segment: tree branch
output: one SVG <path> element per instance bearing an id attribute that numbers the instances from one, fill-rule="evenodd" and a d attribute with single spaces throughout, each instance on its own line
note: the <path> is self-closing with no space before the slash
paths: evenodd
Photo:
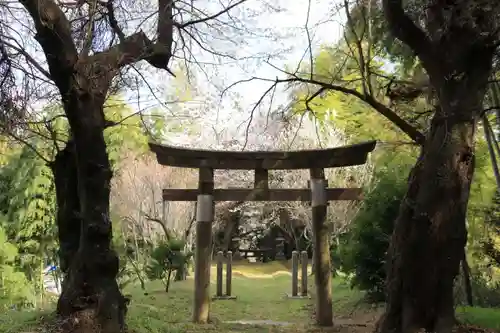
<path id="1" fill-rule="evenodd" d="M 171 239 L 171 235 L 167 227 L 162 220 L 151 216 L 149 214 L 143 213 L 144 217 L 149 221 L 155 222 L 159 224 L 163 230 L 168 241 L 169 240 Z"/>
<path id="2" fill-rule="evenodd" d="M 37 33 L 35 37 L 42 47 L 46 57 L 51 77 L 63 96 L 64 96 L 68 89 L 68 82 L 72 79 L 72 75 L 68 75 L 73 69 L 78 60 L 78 54 L 71 35 L 71 28 L 70 23 L 58 5 L 52 0 L 20 0 L 20 2 L 27 10 L 34 22 Z"/>
<path id="3" fill-rule="evenodd" d="M 119 26 L 114 11 L 114 7 L 113 0 L 109 0 L 105 5 L 105 6 L 107 10 L 107 15 L 109 23 L 110 26 L 114 33 L 118 35 L 120 42 L 123 42 L 125 38 L 125 34 Z"/>
<path id="4" fill-rule="evenodd" d="M 228 12 L 235 7 L 247 1 L 248 0 L 239 0 L 233 4 L 228 6 L 219 12 L 215 14 L 201 18 L 189 21 L 182 24 L 178 24 L 177 27 L 180 29 L 184 28 L 188 26 L 208 21 L 216 18 L 223 14 Z M 165 1 L 169 1 L 170 3 L 170 0 L 163 0 Z"/>
<path id="5" fill-rule="evenodd" d="M 154 54 L 154 43 L 147 37 L 143 31 L 138 32 L 126 37 L 118 44 L 113 46 L 107 50 L 102 52 L 99 52 L 90 57 L 89 60 L 100 64 L 106 68 L 106 70 L 116 70 L 124 66 L 132 64 L 141 60 L 145 60 L 149 57 Z M 152 64 L 154 66 L 161 69 L 165 69 L 163 64 L 156 66 Z"/>
<path id="6" fill-rule="evenodd" d="M 383 10 L 390 29 L 394 36 L 409 46 L 422 61 L 427 70 L 430 65 L 432 68 L 432 63 L 436 63 L 434 48 L 434 46 L 432 42 L 426 35 L 411 19 L 404 11 L 402 3 L 402 0 L 383 0 Z"/>
<path id="7" fill-rule="evenodd" d="M 50 160 L 41 153 L 36 147 L 36 146 L 19 136 L 11 132 L 6 133 L 6 134 L 27 147 L 31 150 L 42 160 L 48 165 L 49 165 L 54 162 Z"/>
<path id="8" fill-rule="evenodd" d="M 30 63 L 50 81 L 51 77 L 50 73 L 45 70 L 40 63 L 37 62 L 26 50 L 21 48 L 21 47 L 14 45 L 4 40 L 1 42 L 8 47 L 11 48 L 16 51 L 23 55 L 28 63 Z"/>
<path id="9" fill-rule="evenodd" d="M 115 71 L 122 67 L 135 63 L 141 60 L 145 60 L 151 65 L 159 69 L 167 70 L 171 75 L 175 76 L 168 67 L 169 62 L 172 55 L 173 27 L 174 26 L 173 15 L 173 2 L 170 0 L 159 0 L 158 11 L 158 39 L 156 43 L 150 40 L 142 30 L 127 37 L 124 34 L 118 24 L 114 14 L 114 9 L 112 1 L 109 1 L 106 6 L 109 23 L 112 29 L 119 37 L 120 43 L 112 47 L 105 51 L 95 54 L 91 59 L 103 66 L 105 70 Z"/>
<path id="10" fill-rule="evenodd" d="M 274 83 L 288 83 L 297 82 L 316 85 L 327 90 L 337 91 L 346 94 L 354 96 L 363 101 L 372 107 L 383 116 L 393 123 L 419 145 L 423 145 L 426 137 L 416 128 L 403 119 L 391 109 L 378 101 L 372 95 L 365 94 L 353 89 L 325 82 L 318 81 L 314 79 L 307 79 L 294 76 L 287 79 L 276 79 Z M 260 80 L 269 81 L 271 80 L 261 79 Z M 317 91 L 316 94 L 320 94 Z"/>

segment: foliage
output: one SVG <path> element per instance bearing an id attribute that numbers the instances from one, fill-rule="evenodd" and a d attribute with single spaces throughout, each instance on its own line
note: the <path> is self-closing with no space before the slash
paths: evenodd
<path id="1" fill-rule="evenodd" d="M 61 110 L 56 107 L 47 107 L 44 112 L 51 123 L 35 122 L 30 125 L 34 135 L 29 139 L 29 144 L 21 147 L 14 145 L 4 157 L 3 166 L 0 170 L 0 232 L 7 241 L 0 240 L 0 260 L 2 280 L 0 282 L 1 304 L 23 305 L 36 303 L 36 297 L 44 294 L 43 270 L 47 264 L 57 264 L 57 229 L 55 223 L 56 206 L 55 201 L 55 192 L 52 172 L 47 162 L 53 158 L 56 150 L 61 148 L 59 143 L 68 140 L 68 127 L 66 119 L 61 116 Z M 131 151 L 137 154 L 144 153 L 148 140 L 142 129 L 140 119 L 136 116 L 129 117 L 120 123 L 120 121 L 132 113 L 116 97 L 107 102 L 116 104 L 108 108 L 106 113 L 109 119 L 119 124 L 104 132 L 112 162 L 117 166 L 124 151 Z M 121 264 L 125 266 L 122 275 L 135 276 L 129 274 L 130 268 L 125 259 Z M 122 277 L 122 287 L 134 280 Z M 10 254 L 8 263 L 3 262 L 5 250 Z M 53 142 L 47 138 L 54 138 Z"/>
<path id="2" fill-rule="evenodd" d="M 16 246 L 8 241 L 7 236 L 3 228 L 0 225 L 0 309 L 5 310 L 9 308 L 23 306 L 34 303 L 34 291 L 24 273 L 16 268 L 15 262 L 18 252 Z"/>
<path id="3" fill-rule="evenodd" d="M 14 242 L 17 248 L 17 252 L 15 256 L 15 263 L 20 273 L 24 273 L 39 295 L 44 293 L 42 271 L 46 264 L 47 259 L 52 257 L 56 253 L 55 204 L 55 199 L 53 191 L 52 173 L 46 164 L 29 147 L 25 147 L 16 155 L 12 156 L 10 160 L 0 173 L 3 188 L 0 194 L 0 206 L 3 210 L 0 222 L 0 226 L 3 226 L 9 241 Z"/>
<path id="4" fill-rule="evenodd" d="M 119 269 L 117 277 L 118 284 L 121 290 L 134 283 L 138 280 L 141 282 L 141 286 L 144 290 L 144 278 L 142 269 L 135 269 L 139 263 L 131 262 L 135 259 L 132 256 L 134 251 L 121 232 L 115 232 L 121 228 L 121 221 L 117 218 L 113 218 L 113 227 L 115 230 L 112 241 L 114 250 L 115 250 L 119 258 Z"/>
<path id="5" fill-rule="evenodd" d="M 348 233 L 342 239 L 338 247 L 333 249 L 333 258 L 339 261 L 341 269 L 352 276 L 351 285 L 367 291 L 369 297 L 374 301 L 380 301 L 384 299 L 385 273 L 385 255 L 389 244 L 394 222 L 399 212 L 399 207 L 407 187 L 404 175 L 409 171 L 412 160 L 411 156 L 394 153 L 385 155 L 379 162 L 379 168 L 375 170 L 374 181 L 365 198 L 362 207 L 354 220 Z"/>
<path id="6" fill-rule="evenodd" d="M 483 242 L 483 249 L 487 258 L 488 256 L 490 266 L 495 266 L 497 270 L 500 270 L 500 191 L 497 191 L 495 196 L 492 200 L 493 202 L 492 206 L 488 208 L 485 212 L 485 220 L 487 224 L 487 228 L 489 231 L 488 236 Z M 496 281 L 500 283 L 500 277 Z"/>
<path id="7" fill-rule="evenodd" d="M 155 116 L 154 110 L 151 117 L 144 117 L 139 114 L 134 113 L 133 109 L 117 96 L 113 96 L 106 101 L 105 108 L 105 118 L 116 125 L 107 128 L 104 132 L 109 158 L 112 165 L 115 169 L 126 154 L 132 152 L 137 155 L 145 153 L 148 149 L 148 142 L 150 138 L 161 135 L 161 130 L 164 126 L 163 118 Z"/>
<path id="8" fill-rule="evenodd" d="M 500 308 L 500 282 L 496 281 L 489 281 L 485 278 L 485 274 L 476 269 L 471 272 L 470 281 L 473 305 L 485 308 Z M 456 304 L 465 306 L 468 305 L 464 278 L 462 270 L 455 280 L 455 300 Z"/>
<path id="9" fill-rule="evenodd" d="M 154 280 L 160 280 L 164 283 L 166 292 L 168 292 L 173 271 L 176 271 L 176 281 L 185 275 L 187 269 L 187 265 L 193 254 L 192 252 L 184 252 L 185 242 L 177 239 L 172 239 L 167 241 L 162 241 L 152 250 L 150 264 L 147 266 L 146 273 L 149 279 Z"/>

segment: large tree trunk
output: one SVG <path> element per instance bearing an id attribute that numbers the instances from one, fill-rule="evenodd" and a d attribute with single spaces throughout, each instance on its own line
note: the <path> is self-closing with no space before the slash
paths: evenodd
<path id="1" fill-rule="evenodd" d="M 489 73 L 489 66 L 478 66 L 479 71 L 472 70 L 458 80 L 434 80 L 442 85 L 435 87 L 439 93 L 440 105 L 432 121 L 431 128 L 416 164 L 410 174 L 408 191 L 401 205 L 399 216 L 396 222 L 388 253 L 387 272 L 388 303 L 385 315 L 381 319 L 378 328 L 380 332 L 414 333 L 423 329 L 427 332 L 450 332 L 455 323 L 453 291 L 454 280 L 459 271 L 460 263 L 463 257 L 467 236 L 465 221 L 471 182 L 474 170 L 474 138 L 477 122 L 481 113 L 484 90 Z"/>
<path id="2" fill-rule="evenodd" d="M 58 311 L 61 316 L 76 319 L 68 322 L 73 326 L 67 329 L 81 331 L 115 333 L 123 331 L 127 300 L 121 293 L 116 281 L 118 270 L 118 257 L 111 247 L 112 233 L 112 227 L 109 215 L 110 182 L 112 175 L 103 134 L 104 128 L 103 104 L 104 99 L 86 95 L 74 94 L 67 102 L 65 106 L 71 127 L 76 149 L 76 157 L 79 203 L 83 220 L 79 241 L 79 246 L 70 263 L 64 287 L 58 303 Z"/>
<path id="3" fill-rule="evenodd" d="M 59 255 L 60 267 L 65 281 L 72 260 L 78 250 L 82 224 L 78 191 L 77 169 L 76 164 L 75 146 L 73 141 L 69 141 L 64 149 L 58 152 L 53 163 L 50 165 L 54 176 L 56 192 L 57 210 L 56 222 L 57 222 L 59 241 L 60 246 L 59 251 Z"/>
<path id="4" fill-rule="evenodd" d="M 470 184 L 474 168 L 473 141 L 475 124 L 471 121 L 465 122 L 457 120 L 444 123 L 434 122 L 427 143 L 410 175 L 408 192 L 402 204 L 399 217 L 396 222 L 388 254 L 388 307 L 380 327 L 382 332 L 406 333 L 417 332 L 423 328 L 428 332 L 447 332 L 454 324 L 453 281 L 458 272 L 467 238 L 465 219 Z"/>

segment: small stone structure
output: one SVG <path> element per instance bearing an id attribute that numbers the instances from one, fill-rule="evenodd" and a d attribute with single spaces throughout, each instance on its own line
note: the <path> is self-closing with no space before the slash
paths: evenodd
<path id="1" fill-rule="evenodd" d="M 223 251 L 219 251 L 216 258 L 217 262 L 216 270 L 217 274 L 216 279 L 216 295 L 211 299 L 216 300 L 221 300 L 236 299 L 236 296 L 232 296 L 232 260 L 233 256 L 232 251 L 227 251 L 225 258 Z M 226 291 L 223 295 L 223 271 L 224 273 L 223 266 L 225 261 L 226 263 Z"/>
<path id="2" fill-rule="evenodd" d="M 299 259 L 299 251 L 293 251 L 292 254 L 292 291 L 290 295 L 288 295 L 289 298 L 298 299 L 310 298 L 310 295 L 308 293 L 308 255 L 307 251 L 300 252 L 300 261 Z M 300 262 L 301 270 L 300 296 L 299 293 L 299 283 L 298 279 L 299 273 L 299 261 Z"/>

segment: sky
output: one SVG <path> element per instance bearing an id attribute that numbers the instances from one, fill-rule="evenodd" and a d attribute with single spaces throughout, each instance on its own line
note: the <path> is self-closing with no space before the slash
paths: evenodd
<path id="1" fill-rule="evenodd" d="M 223 63 L 216 66 L 211 65 L 189 66 L 196 78 L 195 87 L 199 93 L 190 102 L 172 107 L 164 102 L 176 98 L 174 91 L 176 80 L 163 71 L 157 71 L 148 65 L 143 67 L 142 75 L 144 82 L 141 89 L 127 92 L 124 98 L 135 111 L 154 107 L 162 109 L 171 118 L 172 111 L 178 117 L 180 109 L 188 111 L 189 116 L 198 114 L 203 117 L 203 124 L 208 128 L 214 128 L 218 131 L 230 129 L 233 136 L 241 128 L 246 127 L 253 106 L 270 86 L 270 82 L 255 81 L 238 84 L 222 95 L 221 91 L 238 81 L 256 77 L 271 79 L 284 76 L 277 68 L 294 67 L 303 59 L 308 59 L 308 38 L 305 27 L 307 22 L 314 53 L 319 50 L 320 45 L 333 44 L 341 37 L 343 20 L 335 10 L 341 0 L 250 0 L 230 11 L 233 17 L 240 20 L 245 31 L 236 33 L 230 32 L 225 36 L 226 40 L 212 31 L 207 30 L 206 43 L 218 52 L 228 53 L 241 59 L 228 64 L 229 58 L 217 58 L 195 45 L 192 49 L 198 63 Z M 30 24 L 22 25 L 11 16 L 12 23 L 19 32 L 29 40 L 24 47 L 28 50 L 32 57 L 44 64 L 44 56 L 30 29 Z M 237 0 L 205 0 L 196 2 L 197 8 L 209 13 L 219 12 L 221 3 L 233 3 Z M 282 84 L 274 94 L 273 107 L 287 103 L 287 95 Z M 150 0 L 138 0 L 137 7 L 148 8 L 154 14 L 155 6 L 151 6 Z M 205 131 L 194 144 L 203 144 L 204 140 L 214 134 Z M 126 34 L 133 33 L 137 28 L 133 22 L 127 22 Z M 32 105 L 36 109 L 42 109 L 46 102 L 42 100 Z M 270 103 L 266 100 L 260 105 L 267 111 Z M 25 15 L 24 9 L 18 4 L 18 15 Z M 146 23 L 140 26 L 145 29 L 154 25 Z M 265 62 L 263 56 L 268 56 L 271 66 Z M 172 67 L 178 66 L 179 62 L 172 61 Z M 153 23 L 157 15 L 149 15 Z M 150 12 L 134 14 L 146 16 Z M 186 136 L 180 136 L 179 141 L 185 140 Z"/>
<path id="2" fill-rule="evenodd" d="M 292 47 L 292 49 L 285 59 L 270 60 L 272 64 L 279 68 L 283 68 L 287 65 L 295 66 L 302 59 L 307 60 L 309 56 L 307 51 L 308 41 L 307 33 L 305 28 L 307 17 L 308 1 L 304 0 L 297 0 L 293 1 L 288 1 L 287 11 L 279 15 L 272 14 L 271 27 L 277 31 L 292 29 L 298 32 L 291 37 L 287 38 L 282 42 L 287 46 Z M 322 45 L 335 43 L 340 37 L 342 32 L 341 23 L 337 14 L 328 9 L 333 7 L 332 1 L 316 0 L 312 0 L 308 25 L 312 42 L 313 52 L 318 51 L 320 46 Z M 243 103 L 247 106 L 257 101 L 262 94 L 268 87 L 257 81 L 242 85 L 238 88 L 241 92 L 245 92 L 245 99 Z M 242 79 L 254 73 L 255 76 L 266 78 L 284 77 L 284 75 L 274 68 L 264 63 L 257 66 L 246 73 L 228 73 L 228 76 L 238 76 Z M 278 105 L 282 100 L 277 100 Z M 272 48 L 272 44 L 266 47 Z M 281 98 L 286 98 L 286 96 L 281 96 Z"/>
<path id="3" fill-rule="evenodd" d="M 279 0 L 273 2 L 278 6 L 283 6 L 286 10 L 279 12 L 269 12 L 257 16 L 254 22 L 249 22 L 249 29 L 256 25 L 257 30 L 278 38 L 262 38 L 248 39 L 244 41 L 246 45 L 235 51 L 240 58 L 248 58 L 256 54 L 273 54 L 269 61 L 273 66 L 267 64 L 262 60 L 243 60 L 231 65 L 222 65 L 203 69 L 207 74 L 202 73 L 199 69 L 195 69 L 197 80 L 196 85 L 202 92 L 198 98 L 200 103 L 193 106 L 203 108 L 203 121 L 207 128 L 216 128 L 218 132 L 229 128 L 235 136 L 235 125 L 239 129 L 246 128 L 252 108 L 272 83 L 259 81 L 245 82 L 233 87 L 221 97 L 221 90 L 241 80 L 246 80 L 252 77 L 271 79 L 285 75 L 272 66 L 283 69 L 287 66 L 295 66 L 303 59 L 307 61 L 309 54 L 307 48 L 308 44 L 308 37 L 305 27 L 307 22 L 314 53 L 319 50 L 320 46 L 327 44 L 331 45 L 340 39 L 342 32 L 342 18 L 334 8 L 338 5 L 338 0 L 311 0 L 309 18 L 307 14 L 309 6 L 309 2 L 305 0 Z M 273 100 L 273 107 L 287 103 L 287 95 L 284 90 L 285 86 L 281 85 L 275 94 Z M 158 101 L 145 89 L 141 94 L 141 99 L 145 100 L 153 106 L 159 106 Z M 214 62 L 213 56 L 199 49 L 196 55 L 198 61 Z M 249 0 L 244 9 L 258 10 L 263 3 L 259 0 Z M 165 80 L 168 91 L 168 82 L 175 80 L 166 78 L 165 74 L 151 73 L 151 79 L 157 81 Z M 214 134 L 205 132 L 196 141 L 187 144 L 199 145 L 204 143 L 208 137 Z M 234 52 L 234 45 L 215 45 L 218 50 Z M 266 100 L 261 107 L 267 111 L 270 102 Z M 176 142 L 182 144 L 186 137 L 181 135 Z M 203 97 L 209 95 L 212 103 L 206 103 L 208 98 Z"/>

